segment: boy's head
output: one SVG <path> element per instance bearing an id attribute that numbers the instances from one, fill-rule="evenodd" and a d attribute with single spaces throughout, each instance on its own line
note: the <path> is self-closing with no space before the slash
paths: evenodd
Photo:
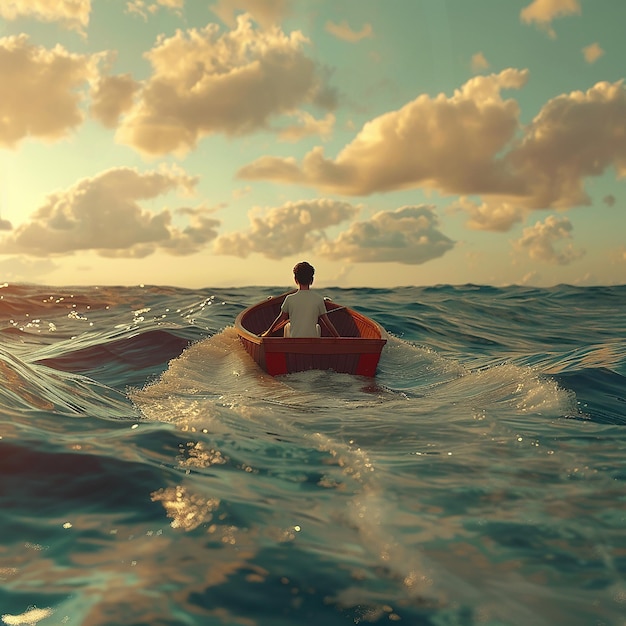
<path id="1" fill-rule="evenodd" d="M 310 285 L 313 283 L 315 268 L 307 262 L 299 262 L 293 269 L 295 279 L 298 284 L 303 285 Z"/>

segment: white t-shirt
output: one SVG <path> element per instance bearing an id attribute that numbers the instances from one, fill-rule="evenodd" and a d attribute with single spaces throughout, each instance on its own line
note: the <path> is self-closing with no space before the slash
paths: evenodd
<path id="1" fill-rule="evenodd" d="M 288 314 L 291 327 L 290 332 L 290 337 L 318 337 L 317 326 L 319 316 L 326 313 L 326 309 L 323 297 L 316 292 L 311 290 L 299 290 L 295 293 L 291 294 L 286 297 L 280 310 Z"/>

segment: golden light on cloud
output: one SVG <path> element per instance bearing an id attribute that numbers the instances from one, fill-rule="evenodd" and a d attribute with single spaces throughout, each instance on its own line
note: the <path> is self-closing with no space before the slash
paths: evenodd
<path id="1" fill-rule="evenodd" d="M 454 247 L 454 242 L 439 231 L 439 221 L 433 207 L 423 205 L 402 207 L 393 211 L 382 211 L 375 214 L 369 220 L 353 223 L 348 230 L 343 232 L 333 241 L 325 240 L 318 251 L 320 255 L 333 259 L 339 259 L 351 262 L 394 262 L 409 265 L 418 265 L 443 255 Z"/>
<path id="2" fill-rule="evenodd" d="M 255 252 L 272 259 L 280 259 L 301 252 L 310 251 L 325 238 L 324 230 L 352 218 L 358 213 L 359 209 L 351 204 L 327 199 L 292 202 L 266 210 L 256 208 L 249 212 L 250 228 L 246 231 L 227 233 L 217 238 L 214 249 L 217 254 L 237 256 L 244 258 Z"/>
<path id="3" fill-rule="evenodd" d="M 519 251 L 525 251 L 531 259 L 554 264 L 566 265 L 580 258 L 585 254 L 584 250 L 575 248 L 572 243 L 563 244 L 562 242 L 571 239 L 572 225 L 569 219 L 565 217 L 559 218 L 551 214 L 543 222 L 538 221 L 532 226 L 524 229 L 521 238 L 513 242 L 514 248 Z"/>
<path id="4" fill-rule="evenodd" d="M 308 136 L 318 136 L 324 139 L 329 138 L 332 133 L 336 119 L 333 113 L 327 113 L 323 119 L 317 119 L 309 113 L 305 111 L 299 111 L 296 116 L 300 123 L 288 126 L 282 129 L 279 134 L 279 140 L 289 142 L 296 142 Z"/>
<path id="5" fill-rule="evenodd" d="M 471 65 L 473 73 L 479 73 L 489 68 L 490 64 L 489 63 L 482 52 L 478 52 L 472 56 Z"/>
<path id="6" fill-rule="evenodd" d="M 269 28 L 282 22 L 291 12 L 293 0 L 218 0 L 211 8 L 214 13 L 223 21 L 230 26 L 236 26 L 236 17 L 238 13 L 243 12 L 251 15 L 254 20 L 264 27 Z"/>
<path id="7" fill-rule="evenodd" d="M 325 30 L 339 39 L 352 43 L 355 43 L 365 38 L 372 38 L 374 35 L 373 29 L 370 23 L 364 24 L 360 30 L 355 32 L 345 20 L 340 23 L 336 23 L 330 20 L 326 22 Z"/>
<path id="8" fill-rule="evenodd" d="M 0 17 L 9 20 L 14 20 L 21 17 L 31 17 L 43 21 L 51 22 L 58 21 L 65 25 L 69 28 L 81 32 L 86 28 L 89 23 L 91 8 L 91 0 L 0 0 Z"/>
<path id="9" fill-rule="evenodd" d="M 514 224 L 522 222 L 525 217 L 527 212 L 521 207 L 513 202 L 509 202 L 505 200 L 496 198 L 492 198 L 479 204 L 465 197 L 461 197 L 459 201 L 450 208 L 455 209 L 460 209 L 466 212 L 469 218 L 467 222 L 467 227 L 472 230 L 479 230 L 497 232 L 505 232 L 510 230 Z"/>
<path id="10" fill-rule="evenodd" d="M 586 62 L 590 64 L 594 63 L 606 53 L 600 46 L 597 42 L 583 48 L 583 54 Z"/>
<path id="11" fill-rule="evenodd" d="M 467 82 L 450 97 L 421 95 L 397 110 L 386 113 L 366 122 L 354 139 L 340 151 L 335 160 L 326 158 L 321 147 L 316 147 L 304 156 L 301 167 L 293 158 L 264 157 L 241 169 L 238 174 L 242 179 L 265 179 L 309 185 L 323 191 L 348 195 L 367 195 L 378 192 L 414 188 L 420 186 L 467 193 L 478 192 L 481 187 L 504 188 L 507 181 L 497 181 L 494 169 L 494 156 L 503 150 L 519 128 L 519 106 L 514 100 L 501 98 L 502 89 L 522 89 L 528 78 L 528 72 L 510 69 L 496 74 L 475 77 Z"/>
<path id="12" fill-rule="evenodd" d="M 522 127 L 519 118 L 519 105 L 515 100 L 501 98 L 502 90 L 521 89 L 526 83 L 529 73 L 511 68 L 497 74 L 474 77 L 449 97 L 441 94 L 434 98 L 422 95 L 399 109 L 379 116 L 366 123 L 356 137 L 331 160 L 319 146 L 306 153 L 300 165 L 295 159 L 265 156 L 242 168 L 238 177 L 250 180 L 261 179 L 311 186 L 321 191 L 355 196 L 413 188 L 432 189 L 450 195 L 481 196 L 482 202 L 459 203 L 471 216 L 471 229 L 506 231 L 530 210 L 554 207 L 560 209 L 592 204 L 585 187 L 585 178 L 598 176 L 612 166 L 620 176 L 626 174 L 626 90 L 622 81 L 598 83 L 588 90 L 559 95 L 546 103 L 530 123 Z"/>
<path id="13" fill-rule="evenodd" d="M 141 207 L 140 203 L 174 191 L 184 194 L 192 193 L 198 180 L 178 168 L 162 168 L 158 171 L 141 173 L 131 168 L 113 168 L 90 178 L 84 178 L 69 188 L 49 195 L 41 206 L 24 222 L 0 239 L 0 254 L 28 254 L 33 256 L 68 255 L 80 251 L 92 250 L 104 257 L 141 258 L 160 250 L 174 256 L 183 256 L 197 252 L 218 235 L 216 229 L 220 222 L 212 217 L 212 211 L 201 206 L 196 208 L 182 207 L 174 212 L 189 224 L 184 229 L 175 225 L 173 212 L 166 208 L 157 213 Z"/>
<path id="14" fill-rule="evenodd" d="M 82 90 L 98 77 L 98 65 L 103 55 L 84 55 L 71 53 L 59 45 L 51 49 L 31 44 L 26 34 L 0 38 L 0 75 L 5 89 L 10 85 L 10 97 L 6 94 L 0 98 L 0 147 L 15 148 L 20 141 L 28 137 L 33 137 L 48 141 L 57 140 L 69 134 L 83 122 L 84 116 L 81 106 L 85 95 Z"/>
<path id="15" fill-rule="evenodd" d="M 180 12 L 184 6 L 185 0 L 129 0 L 126 5 L 127 11 L 130 13 L 135 13 L 140 15 L 146 19 L 149 14 L 154 15 L 162 8 L 166 8 L 175 11 Z"/>
<path id="16" fill-rule="evenodd" d="M 572 15 L 581 15 L 581 8 L 579 0 L 534 0 L 531 4 L 521 10 L 520 15 L 522 22 L 529 24 L 534 23 L 547 32 L 550 37 L 555 38 L 556 34 L 552 26 L 552 21 L 557 18 Z"/>
<path id="17" fill-rule="evenodd" d="M 151 156 L 175 153 L 182 156 L 195 147 L 201 138 L 214 133 L 239 136 L 270 128 L 270 119 L 276 115 L 297 113 L 302 105 L 309 104 L 330 108 L 334 105 L 334 96 L 312 59 L 305 54 L 306 38 L 299 30 L 286 34 L 278 28 L 263 30 L 256 28 L 249 16 L 239 16 L 235 29 L 223 32 L 215 23 L 202 28 L 180 31 L 170 37 L 161 37 L 154 48 L 145 54 L 152 66 L 152 75 L 143 83 L 136 103 L 122 119 L 117 135 L 119 141 Z"/>
<path id="18" fill-rule="evenodd" d="M 604 247 L 619 250 L 625 223 L 619 185 L 626 176 L 626 78 L 621 60 L 623 43 L 614 27 L 626 17 L 626 3 L 612 2 L 610 12 L 590 0 L 521 0 L 517 3 L 474 0 L 471 11 L 427 11 L 418 1 L 402 7 L 372 3 L 300 3 L 290 0 L 0 0 L 0 233 L 0 266 L 9 281 L 104 282 L 120 271 L 126 280 L 193 284 L 249 281 L 249 258 L 264 281 L 281 280 L 283 260 L 302 251 L 327 272 L 333 258 L 351 268 L 351 280 L 387 282 L 382 263 L 393 263 L 402 280 L 471 280 L 462 263 L 463 247 L 485 250 L 486 265 L 475 263 L 475 280 L 495 281 L 490 265 L 511 239 L 519 240 L 518 265 L 551 264 L 542 280 L 574 281 L 579 266 L 586 265 L 600 276 Z M 460 50 L 450 22 L 461 19 L 474 44 Z M 570 246 L 573 230 L 588 251 L 583 263 L 572 264 L 580 251 Z M 603 214 L 597 233 L 586 227 L 593 211 Z M 431 273 L 412 267 L 429 259 L 437 272 Z"/>
<path id="19" fill-rule="evenodd" d="M 91 115 L 102 123 L 106 128 L 115 128 L 121 114 L 127 111 L 132 107 L 134 94 L 138 91 L 139 85 L 130 74 L 113 76 L 105 76 L 96 82 L 92 90 L 92 100 L 90 110 Z"/>

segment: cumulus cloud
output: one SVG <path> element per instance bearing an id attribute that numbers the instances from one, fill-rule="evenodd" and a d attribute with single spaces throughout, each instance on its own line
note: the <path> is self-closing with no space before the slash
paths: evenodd
<path id="1" fill-rule="evenodd" d="M 472 71 L 475 73 L 479 73 L 486 70 L 490 67 L 489 63 L 482 52 L 478 52 L 472 56 L 471 63 Z"/>
<path id="2" fill-rule="evenodd" d="M 233 255 L 245 258 L 252 253 L 257 252 L 271 259 L 279 259 L 310 250 L 325 238 L 324 230 L 353 217 L 358 213 L 359 209 L 351 204 L 327 199 L 318 199 L 307 201 L 289 202 L 282 206 L 268 210 L 254 209 L 249 213 L 250 229 L 244 232 L 236 232 L 223 235 L 216 240 L 214 250 L 217 254 Z"/>
<path id="3" fill-rule="evenodd" d="M 594 63 L 606 53 L 604 51 L 597 42 L 583 48 L 583 55 L 587 63 L 592 64 Z"/>
<path id="4" fill-rule="evenodd" d="M 139 203 L 173 191 L 185 194 L 193 193 L 197 180 L 178 169 L 165 169 L 145 173 L 129 168 L 115 168 L 81 180 L 70 188 L 50 194 L 28 220 L 0 239 L 0 254 L 27 254 L 32 256 L 65 255 L 84 250 L 96 251 L 100 256 L 117 257 L 144 257 L 160 249 L 176 255 L 195 253 L 216 236 L 215 229 L 220 223 L 209 216 L 210 210 L 201 208 L 186 208 L 177 210 L 188 225 L 184 229 L 173 224 L 173 214 L 168 208 L 156 213 L 142 208 Z"/>
<path id="5" fill-rule="evenodd" d="M 519 107 L 514 100 L 501 98 L 502 89 L 523 87 L 528 73 L 509 69 L 498 74 L 474 77 L 448 98 L 442 94 L 434 98 L 422 95 L 398 110 L 384 114 L 365 124 L 354 140 L 342 149 L 335 159 L 326 158 L 320 146 L 306 154 L 300 165 L 294 158 L 263 157 L 239 170 L 238 176 L 244 180 L 264 179 L 311 186 L 323 191 L 348 195 L 361 195 L 412 188 L 435 189 L 444 194 L 480 197 L 478 201 L 465 203 L 472 228 L 501 231 L 522 220 L 533 209 L 562 208 L 592 204 L 583 184 L 587 178 L 601 175 L 612 167 L 620 177 L 626 176 L 626 94 L 623 82 L 600 82 L 585 92 L 579 91 L 561 95 L 547 102 L 525 128 L 519 123 Z"/>
<path id="6" fill-rule="evenodd" d="M 280 130 L 279 137 L 280 141 L 295 142 L 305 137 L 317 135 L 326 140 L 332 133 L 336 119 L 333 113 L 327 113 L 325 117 L 321 119 L 317 119 L 307 112 L 303 111 L 299 111 L 296 115 L 300 123 L 286 127 Z"/>
<path id="7" fill-rule="evenodd" d="M 222 34 L 217 24 L 209 24 L 204 28 L 178 32 L 172 37 L 159 39 L 156 46 L 145 55 L 152 65 L 152 75 L 143 85 L 137 103 L 122 120 L 118 133 L 118 140 L 148 154 L 183 153 L 193 148 L 203 136 L 218 132 L 233 136 L 269 128 L 269 121 L 273 116 L 296 113 L 301 105 L 313 103 L 330 107 L 334 104 L 333 92 L 326 85 L 313 60 L 305 55 L 304 47 L 308 40 L 298 30 L 287 35 L 277 27 L 266 30 L 255 29 L 249 16 L 239 16 L 235 29 Z"/>
<path id="8" fill-rule="evenodd" d="M 373 37 L 373 30 L 371 24 L 365 23 L 359 31 L 353 30 L 347 22 L 336 23 L 329 20 L 326 22 L 325 29 L 337 38 L 351 43 L 355 43 L 365 38 L 369 38 Z"/>
<path id="9" fill-rule="evenodd" d="M 211 7 L 213 12 L 225 23 L 231 27 L 236 25 L 237 15 L 242 12 L 250 14 L 258 23 L 267 28 L 279 23 L 291 13 L 293 0 L 219 0 L 216 4 Z"/>
<path id="10" fill-rule="evenodd" d="M 520 16 L 522 22 L 529 24 L 534 23 L 539 27 L 547 32 L 550 37 L 555 38 L 556 34 L 552 27 L 552 21 L 557 18 L 569 15 L 578 15 L 582 12 L 579 0 L 534 0 L 531 4 L 522 9 Z"/>
<path id="11" fill-rule="evenodd" d="M 475 230 L 480 230 L 502 232 L 510 230 L 513 225 L 523 221 L 525 216 L 526 212 L 521 206 L 504 200 L 490 199 L 479 204 L 462 196 L 459 200 L 451 209 L 460 209 L 466 212 L 469 217 L 467 224 L 468 228 Z"/>
<path id="12" fill-rule="evenodd" d="M 81 32 L 88 26 L 91 9 L 91 0 L 0 0 L 0 17 L 8 20 L 12 20 L 22 17 L 29 17 L 48 22 L 60 22 L 69 28 Z"/>
<path id="13" fill-rule="evenodd" d="M 146 18 L 150 15 L 154 15 L 162 8 L 167 8 L 179 13 L 181 12 L 184 6 L 185 0 L 129 0 L 126 5 L 128 13 L 134 13 Z"/>
<path id="14" fill-rule="evenodd" d="M 159 247 L 170 254 L 177 256 L 184 256 L 198 252 L 217 237 L 217 229 L 221 222 L 213 217 L 213 211 L 205 206 L 191 208 L 187 207 L 176 209 L 175 214 L 185 217 L 189 224 L 181 229 L 170 227 L 169 232 L 170 236 L 158 243 Z"/>
<path id="15" fill-rule="evenodd" d="M 438 219 L 433 207 L 423 205 L 419 206 L 406 206 L 393 211 L 382 211 L 377 213 L 369 220 L 354 223 L 348 230 L 342 233 L 333 241 L 324 241 L 317 252 L 322 255 L 330 258 L 352 262 L 393 262 L 416 265 L 440 257 L 454 247 L 454 242 L 439 231 Z"/>
<path id="16" fill-rule="evenodd" d="M 95 84 L 92 90 L 90 112 L 93 117 L 109 128 L 116 128 L 120 115 L 132 108 L 134 95 L 139 88 L 139 84 L 128 74 L 113 76 L 102 76 Z"/>
<path id="17" fill-rule="evenodd" d="M 0 218 L 0 231 L 8 231 L 12 230 L 13 227 L 11 222 L 2 218 Z"/>
<path id="18" fill-rule="evenodd" d="M 574 247 L 572 243 L 563 244 L 563 240 L 570 240 L 573 227 L 569 219 L 549 215 L 544 222 L 538 221 L 532 226 L 524 229 L 521 238 L 513 242 L 514 248 L 520 251 L 525 251 L 531 259 L 554 264 L 566 265 L 578 259 L 584 255 L 584 251 Z"/>
<path id="19" fill-rule="evenodd" d="M 434 98 L 423 94 L 399 110 L 384 114 L 365 124 L 354 140 L 341 151 L 335 160 L 327 159 L 319 146 L 305 156 L 301 167 L 291 158 L 264 157 L 239 170 L 239 177 L 247 179 L 265 179 L 309 185 L 330 192 L 351 195 L 365 195 L 377 192 L 424 186 L 454 193 L 472 193 L 487 189 L 495 192 L 498 187 L 507 188 L 505 173 L 499 171 L 496 156 L 514 136 L 519 127 L 519 107 L 514 100 L 502 100 L 502 89 L 519 89 L 526 83 L 528 72 L 509 69 L 498 74 L 474 77 L 448 98 L 443 93 Z"/>
<path id="20" fill-rule="evenodd" d="M 81 106 L 83 99 L 82 87 L 97 78 L 101 55 L 85 55 L 71 54 L 59 45 L 52 49 L 31 45 L 26 35 L 0 38 L 0 147 L 14 148 L 19 141 L 29 136 L 46 140 L 56 140 L 66 135 L 83 121 Z"/>
<path id="21" fill-rule="evenodd" d="M 584 178 L 602 175 L 608 168 L 614 167 L 619 177 L 626 176 L 626 92 L 623 81 L 614 83 L 600 82 L 585 92 L 577 91 L 556 97 L 546 104 L 525 131 L 522 141 L 506 157 L 507 165 L 523 184 L 524 205 L 530 208 L 567 208 L 578 205 L 588 205 L 592 203 L 584 187 Z"/>

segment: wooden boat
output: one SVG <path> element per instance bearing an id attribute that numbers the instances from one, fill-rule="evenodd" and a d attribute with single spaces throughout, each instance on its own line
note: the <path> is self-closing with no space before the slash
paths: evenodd
<path id="1" fill-rule="evenodd" d="M 328 370 L 371 377 L 375 375 L 381 352 L 387 340 L 383 338 L 384 330 L 377 323 L 354 310 L 325 299 L 327 313 L 340 335 L 338 338 L 331 336 L 322 323 L 322 336 L 313 338 L 284 338 L 282 326 L 277 327 L 271 336 L 261 337 L 260 334 L 266 331 L 279 314 L 282 302 L 289 293 L 269 298 L 242 311 L 235 320 L 235 328 L 245 349 L 261 368 L 273 376 L 315 369 Z"/>

